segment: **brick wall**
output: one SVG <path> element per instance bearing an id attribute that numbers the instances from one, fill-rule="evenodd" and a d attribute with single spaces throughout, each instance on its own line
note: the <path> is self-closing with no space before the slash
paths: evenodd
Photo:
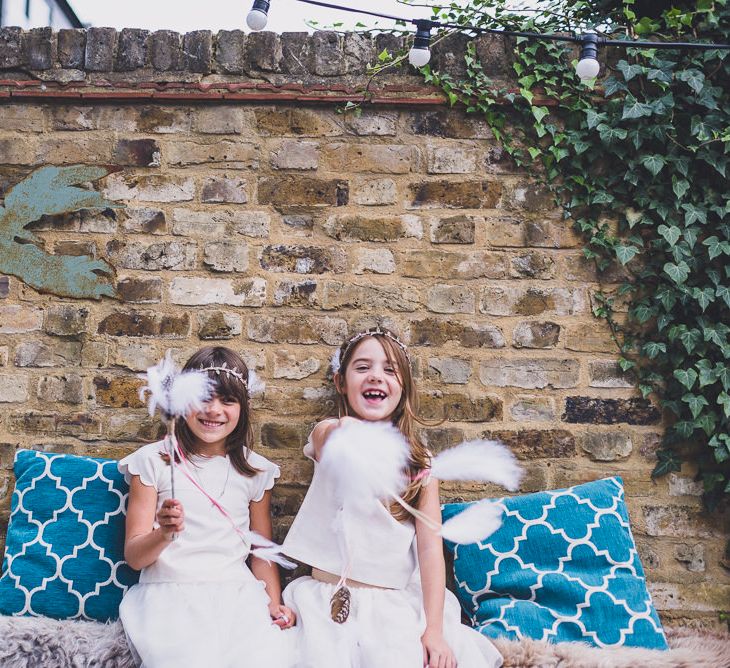
<path id="1" fill-rule="evenodd" d="M 40 165 L 109 164 L 116 170 L 98 185 L 120 207 L 45 218 L 31 225 L 47 253 L 95 256 L 114 265 L 117 299 L 73 300 L 37 292 L 12 276 L 0 276 L 0 546 L 9 514 L 13 453 L 19 446 L 118 458 L 161 433 L 159 421 L 149 418 L 137 397 L 138 374 L 170 348 L 180 362 L 201 345 L 217 341 L 241 352 L 267 382 L 267 394 L 254 405 L 257 449 L 281 465 L 284 477 L 275 494 L 276 525 L 280 538 L 301 501 L 312 470 L 300 453 L 309 428 L 332 400 L 327 365 L 334 347 L 353 331 L 382 321 L 410 342 L 425 417 L 447 421 L 427 431 L 428 444 L 436 450 L 470 437 L 493 436 L 508 442 L 529 471 L 522 491 L 561 487 L 613 474 L 624 478 L 634 531 L 657 605 L 664 619 L 712 624 L 727 603 L 730 585 L 723 553 L 727 532 L 717 517 L 705 518 L 690 468 L 653 483 L 649 477 L 661 431 L 660 411 L 639 397 L 619 368 L 607 328 L 590 314 L 598 278 L 581 253 L 581 244 L 547 195 L 509 161 L 482 122 L 450 108 L 416 76 L 400 71 L 374 82 L 372 103 L 360 117 L 337 114 L 337 104 L 360 96 L 365 62 L 395 38 L 320 33 L 315 36 L 200 32 L 186 34 L 98 28 L 82 31 L 0 29 L 0 196 Z M 492 76 L 506 76 L 508 61 L 503 43 L 482 37 L 478 49 Z M 444 486 L 444 499 L 470 499 L 498 491 L 470 484 Z M 459 39 L 434 54 L 437 65 L 459 74 Z"/>

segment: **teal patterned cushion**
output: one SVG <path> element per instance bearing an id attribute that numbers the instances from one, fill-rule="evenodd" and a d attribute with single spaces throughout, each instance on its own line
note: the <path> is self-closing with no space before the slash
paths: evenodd
<path id="1" fill-rule="evenodd" d="M 569 488 L 497 500 L 504 509 L 503 526 L 482 543 L 467 545 L 446 544 L 454 554 L 454 573 L 458 598 L 472 625 L 487 636 L 515 639 L 530 638 L 551 642 L 582 641 L 601 647 L 630 646 L 660 649 L 667 649 L 663 630 L 646 587 L 644 572 L 632 537 L 621 478 L 609 478 Z M 470 504 L 456 503 L 443 506 L 442 512 L 444 521 L 463 510 Z"/>
<path id="2" fill-rule="evenodd" d="M 116 619 L 122 595 L 139 577 L 123 560 L 125 506 L 128 488 L 117 468 L 117 461 L 26 450 L 18 450 L 14 467 L 16 480 L 0 584 L 0 615 L 39 615 L 62 619 L 74 618 L 102 621 Z"/>

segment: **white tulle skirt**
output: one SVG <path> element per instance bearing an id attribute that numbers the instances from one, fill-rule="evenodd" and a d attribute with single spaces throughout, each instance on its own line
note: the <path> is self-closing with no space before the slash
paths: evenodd
<path id="1" fill-rule="evenodd" d="M 269 599 L 260 581 L 248 582 L 178 583 L 148 583 L 135 585 L 127 592 L 120 606 L 120 617 L 127 635 L 128 642 L 138 664 L 144 668 L 290 668 L 295 660 L 292 634 L 273 625 L 267 609 Z"/>
<path id="2" fill-rule="evenodd" d="M 342 624 L 334 623 L 330 617 L 330 599 L 337 586 L 305 576 L 290 583 L 284 591 L 284 602 L 297 612 L 295 668 L 423 668 L 423 651 L 420 639 L 426 624 L 421 601 L 420 588 L 414 586 L 402 590 L 351 587 L 351 606 L 348 620 Z M 460 607 L 454 596 L 447 590 L 444 617 L 444 637 L 456 656 L 459 668 L 500 668 L 503 658 L 487 638 L 460 622 Z"/>

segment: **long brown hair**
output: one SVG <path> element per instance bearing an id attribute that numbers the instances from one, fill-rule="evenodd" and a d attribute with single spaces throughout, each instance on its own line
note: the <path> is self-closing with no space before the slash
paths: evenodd
<path id="1" fill-rule="evenodd" d="M 209 367 L 227 367 L 240 373 L 243 380 L 230 373 L 208 370 L 207 374 L 214 383 L 214 392 L 219 398 L 232 399 L 239 403 L 240 407 L 239 419 L 234 430 L 227 436 L 224 447 L 235 470 L 241 474 L 250 477 L 261 471 L 247 463 L 248 453 L 252 451 L 253 441 L 253 433 L 250 417 L 250 399 L 248 389 L 248 367 L 240 356 L 228 348 L 220 346 L 207 346 L 197 351 L 184 365 L 183 370 L 197 370 Z M 183 416 L 176 421 L 175 432 L 178 441 L 186 456 L 195 455 L 195 439 Z"/>
<path id="2" fill-rule="evenodd" d="M 418 416 L 418 396 L 409 361 L 405 348 L 392 331 L 381 326 L 369 329 L 347 340 L 340 349 L 340 367 L 335 377 L 336 397 L 336 404 L 339 416 L 354 414 L 347 400 L 345 389 L 345 374 L 356 350 L 362 341 L 369 337 L 375 337 L 382 347 L 389 363 L 396 371 L 397 378 L 402 390 L 400 401 L 390 417 L 392 424 L 398 428 L 407 440 L 410 448 L 410 459 L 406 473 L 410 481 L 402 495 L 403 499 L 411 505 L 417 505 L 423 484 L 423 478 L 416 476 L 430 466 L 430 458 L 427 448 L 419 436 L 416 424 L 424 424 Z M 411 515 L 398 504 L 393 503 L 390 508 L 391 514 L 400 521 L 408 519 Z"/>

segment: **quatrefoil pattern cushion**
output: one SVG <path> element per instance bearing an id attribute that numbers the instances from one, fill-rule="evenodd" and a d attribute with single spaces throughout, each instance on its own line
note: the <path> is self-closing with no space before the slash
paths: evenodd
<path id="1" fill-rule="evenodd" d="M 498 531 L 481 543 L 466 545 L 446 544 L 454 555 L 454 573 L 458 598 L 472 625 L 487 636 L 517 639 L 530 638 L 551 642 L 582 641 L 601 647 L 626 646 L 666 649 L 667 645 L 661 625 L 647 589 L 644 574 L 631 532 L 621 479 L 614 477 L 565 489 L 497 499 L 504 511 L 503 524 Z M 447 519 L 464 510 L 469 503 L 443 505 L 443 520 Z"/>
<path id="2" fill-rule="evenodd" d="M 125 508 L 128 487 L 118 470 L 116 461 L 25 450 L 18 450 L 14 466 L 16 485 L 13 495 L 0 588 L 0 613 L 8 615 L 39 615 L 62 619 L 72 618 L 103 621 L 116 619 L 122 595 L 139 577 L 123 560 Z"/>

